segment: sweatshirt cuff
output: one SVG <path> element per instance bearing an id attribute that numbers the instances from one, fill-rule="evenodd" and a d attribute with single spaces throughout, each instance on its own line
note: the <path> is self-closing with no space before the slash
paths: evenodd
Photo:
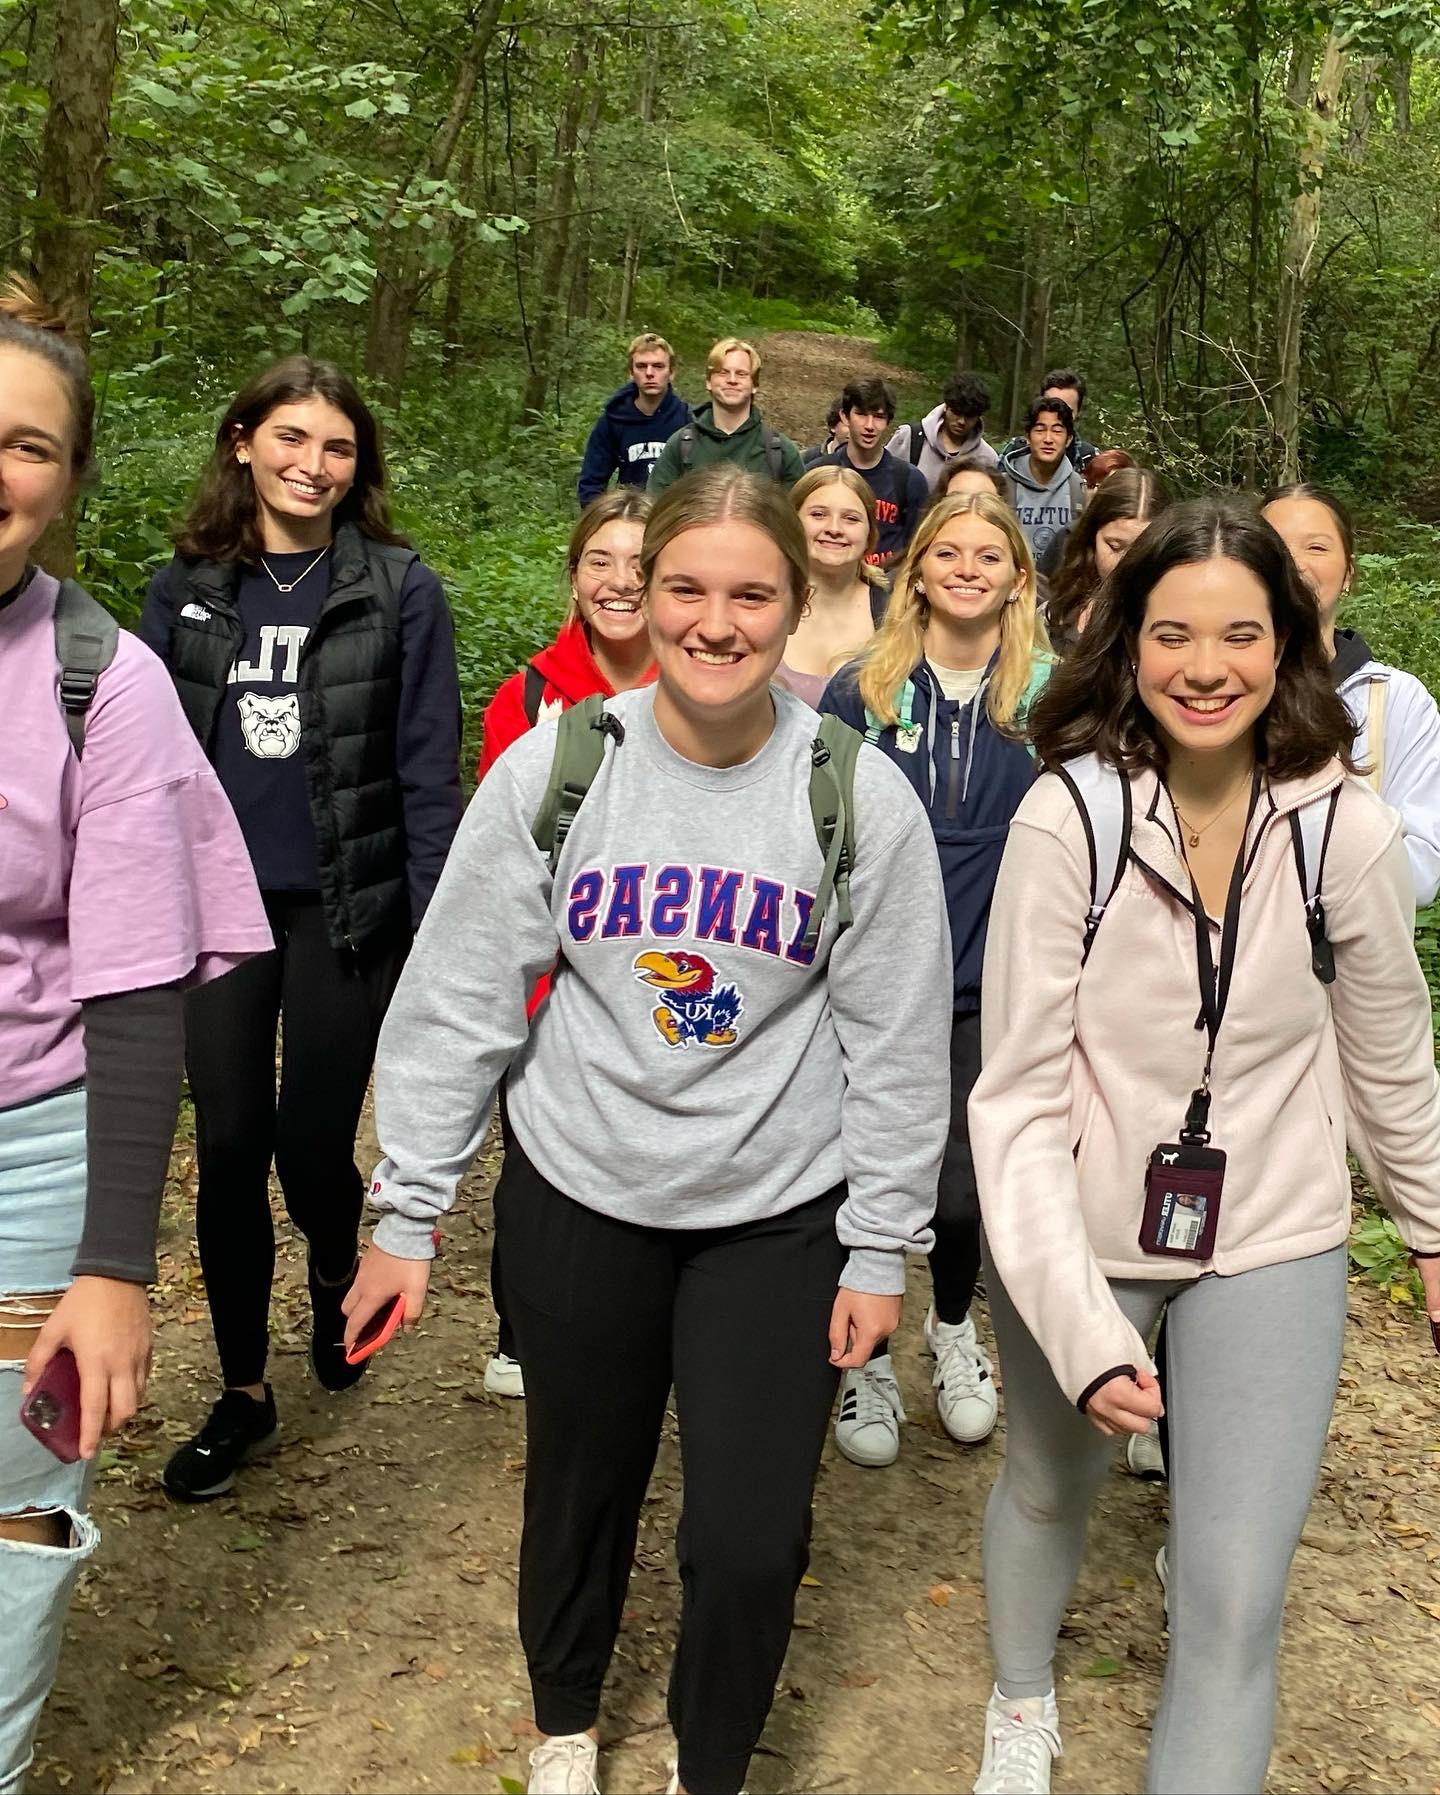
<path id="1" fill-rule="evenodd" d="M 839 1282 L 841 1287 L 858 1293 L 885 1296 L 902 1296 L 905 1290 L 906 1274 L 904 1249 L 861 1248 L 852 1250 Z"/>
<path id="2" fill-rule="evenodd" d="M 395 1257 L 414 1260 L 429 1260 L 435 1257 L 434 1226 L 432 1220 L 418 1220 L 393 1211 L 384 1214 L 374 1229 L 372 1244 Z"/>

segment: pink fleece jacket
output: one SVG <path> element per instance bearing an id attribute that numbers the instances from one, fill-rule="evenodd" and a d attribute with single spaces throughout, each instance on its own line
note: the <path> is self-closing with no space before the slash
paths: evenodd
<path id="1" fill-rule="evenodd" d="M 1229 1274 L 1320 1253 L 1345 1241 L 1351 1216 L 1346 1136 L 1413 1249 L 1440 1252 L 1440 1103 L 1427 990 L 1413 947 L 1413 887 L 1397 815 L 1335 763 L 1311 777 L 1268 786 L 1252 820 L 1233 985 L 1214 1060 L 1211 1130 L 1228 1163 L 1214 1258 L 1204 1263 L 1148 1256 L 1137 1246 L 1146 1162 L 1157 1143 L 1175 1139 L 1204 1060 L 1189 879 L 1173 834 L 1174 820 L 1154 773 L 1133 776 L 1132 858 L 1080 970 L 1089 881 L 1086 835 L 1074 802 L 1058 776 L 1040 777 L 1012 822 L 991 913 L 983 986 L 983 1070 L 969 1103 L 970 1128 L 988 1246 L 1007 1290 L 1072 1402 L 1118 1366 L 1153 1367 L 1143 1341 L 1118 1308 L 1106 1280 Z M 1315 979 L 1287 813 L 1341 785 L 1322 889 L 1338 977 L 1328 990 Z"/>

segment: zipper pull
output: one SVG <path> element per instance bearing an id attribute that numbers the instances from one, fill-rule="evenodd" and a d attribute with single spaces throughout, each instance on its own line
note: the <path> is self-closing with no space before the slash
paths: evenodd
<path id="1" fill-rule="evenodd" d="M 960 722 L 958 716 L 952 720 L 950 727 L 951 733 L 951 759 L 958 761 L 960 757 Z"/>

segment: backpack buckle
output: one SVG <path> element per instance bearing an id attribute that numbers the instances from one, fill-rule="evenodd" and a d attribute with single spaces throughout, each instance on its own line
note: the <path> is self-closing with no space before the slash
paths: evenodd
<path id="1" fill-rule="evenodd" d="M 59 695 L 61 706 L 67 713 L 82 714 L 88 710 L 94 699 L 98 684 L 98 674 L 94 670 L 61 669 L 59 684 Z"/>

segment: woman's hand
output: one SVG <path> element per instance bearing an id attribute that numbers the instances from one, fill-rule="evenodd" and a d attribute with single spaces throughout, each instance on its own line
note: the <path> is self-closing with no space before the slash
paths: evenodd
<path id="1" fill-rule="evenodd" d="M 899 1327 L 902 1310 L 902 1298 L 898 1296 L 880 1296 L 852 1291 L 842 1286 L 839 1290 L 833 1307 L 829 1333 L 830 1363 L 840 1369 L 857 1368 L 867 1363 L 876 1342 L 890 1337 Z"/>
<path id="2" fill-rule="evenodd" d="M 361 1258 L 357 1273 L 341 1306 L 347 1320 L 343 1344 L 349 1349 L 371 1318 L 399 1296 L 406 1298 L 402 1326 L 411 1329 L 421 1316 L 425 1304 L 432 1260 L 399 1258 L 371 1244 Z"/>
<path id="3" fill-rule="evenodd" d="M 1111 1436 L 1123 1433 L 1144 1434 L 1152 1422 L 1160 1418 L 1164 1411 L 1158 1379 L 1142 1369 L 1132 1378 L 1128 1373 L 1121 1373 L 1110 1379 L 1091 1395 L 1086 1405 L 1086 1412 L 1093 1425 L 1104 1435 Z"/>
<path id="4" fill-rule="evenodd" d="M 143 1400 L 150 1368 L 152 1335 L 146 1286 L 119 1279 L 88 1275 L 75 1278 L 44 1323 L 27 1358 L 22 1381 L 22 1396 L 27 1396 L 56 1351 L 65 1346 L 75 1357 L 81 1381 L 80 1451 L 85 1459 L 95 1458 L 104 1434 L 115 1431 L 137 1411 Z"/>

